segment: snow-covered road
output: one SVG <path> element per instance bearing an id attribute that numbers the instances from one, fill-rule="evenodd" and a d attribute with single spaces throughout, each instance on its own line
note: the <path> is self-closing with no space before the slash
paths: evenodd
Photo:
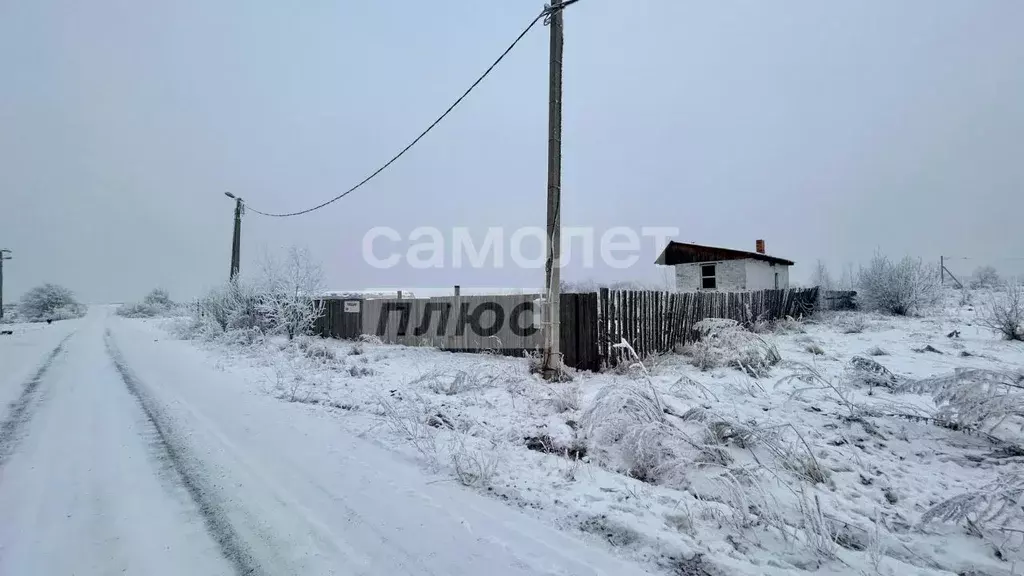
<path id="1" fill-rule="evenodd" d="M 503 505 L 444 482 L 433 482 L 415 465 L 369 441 L 345 433 L 329 416 L 269 398 L 232 374 L 210 370 L 195 349 L 141 323 L 119 319 L 100 307 L 81 320 L 21 332 L 0 342 L 0 494 L 0 575 L 186 574 L 378 574 L 383 575 L 640 574 L 640 570 Z"/>

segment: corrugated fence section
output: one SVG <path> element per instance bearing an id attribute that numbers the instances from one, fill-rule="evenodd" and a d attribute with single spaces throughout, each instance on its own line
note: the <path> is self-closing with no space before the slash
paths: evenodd
<path id="1" fill-rule="evenodd" d="M 383 342 L 419 346 L 430 346 L 450 350 L 518 350 L 521 356 L 523 350 L 539 349 L 542 345 L 539 317 L 535 318 L 534 313 L 539 295 L 460 296 L 402 299 L 381 299 L 365 300 L 362 318 L 363 333 L 377 335 Z"/>

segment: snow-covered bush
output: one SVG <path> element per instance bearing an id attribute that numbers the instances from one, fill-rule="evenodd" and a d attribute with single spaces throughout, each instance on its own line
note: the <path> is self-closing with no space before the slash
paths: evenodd
<path id="1" fill-rule="evenodd" d="M 262 295 L 259 301 L 259 310 L 273 330 L 286 335 L 291 339 L 297 335 L 310 333 L 314 324 L 323 314 L 323 301 L 315 299 L 322 289 L 323 275 L 320 266 L 313 261 L 308 250 L 293 247 L 281 265 L 269 258 L 264 263 L 261 289 Z"/>
<path id="2" fill-rule="evenodd" d="M 175 303 L 171 300 L 168 291 L 158 288 L 152 291 L 144 298 L 142 302 L 125 304 L 119 307 L 116 312 L 120 316 L 132 318 L 147 318 L 169 316 L 173 315 L 177 309 Z"/>
<path id="3" fill-rule="evenodd" d="M 208 319 L 218 325 L 222 331 L 243 330 L 255 328 L 265 331 L 272 327 L 272 321 L 264 313 L 263 300 L 266 296 L 254 285 L 237 278 L 212 290 L 198 302 L 197 313 L 199 317 Z"/>
<path id="4" fill-rule="evenodd" d="M 752 377 L 763 377 L 769 375 L 771 367 L 781 362 L 781 356 L 776 346 L 757 335 L 746 330 L 733 319 L 709 318 L 696 323 L 694 327 L 701 336 L 698 341 L 684 347 L 684 353 L 688 355 L 694 365 L 702 370 L 724 367 L 738 368 Z"/>
<path id="5" fill-rule="evenodd" d="M 24 295 L 19 306 L 19 312 L 27 321 L 60 320 L 83 317 L 86 311 L 86 307 L 78 302 L 71 291 L 64 287 L 54 284 L 48 283 L 31 289 Z"/>
<path id="6" fill-rule="evenodd" d="M 4 305 L 2 318 L 0 318 L 0 323 L 15 323 L 23 321 L 22 315 L 18 309 L 17 305 Z"/>
<path id="7" fill-rule="evenodd" d="M 867 268 L 862 267 L 859 276 L 860 303 L 868 310 L 876 310 L 900 316 L 914 315 L 937 305 L 941 297 L 941 289 L 938 271 L 920 260 L 908 256 L 896 264 L 882 254 L 875 254 Z"/>
<path id="8" fill-rule="evenodd" d="M 1006 283 L 1001 291 L 992 293 L 989 300 L 982 307 L 979 313 L 978 323 L 994 331 L 1008 340 L 1024 340 L 1024 286 L 1015 281 Z"/>
<path id="9" fill-rule="evenodd" d="M 1000 285 L 1000 278 L 996 269 L 993 266 L 987 265 L 976 268 L 972 275 L 971 286 L 977 288 L 991 288 Z"/>
<path id="10" fill-rule="evenodd" d="M 196 340 L 211 341 L 216 339 L 223 335 L 224 330 L 218 323 L 208 316 L 193 315 L 189 317 L 177 319 L 169 324 L 168 328 L 171 334 L 178 338 L 185 340 Z"/>
<path id="11" fill-rule="evenodd" d="M 333 348 L 320 339 L 307 336 L 301 336 L 295 339 L 299 349 L 306 358 L 327 364 L 336 362 L 338 358 Z"/>

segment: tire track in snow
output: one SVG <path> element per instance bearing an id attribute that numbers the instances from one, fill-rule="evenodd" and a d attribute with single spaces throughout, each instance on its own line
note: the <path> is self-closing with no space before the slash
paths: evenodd
<path id="1" fill-rule="evenodd" d="M 6 419 L 0 425 L 0 467 L 2 467 L 8 458 L 12 455 L 17 444 L 21 438 L 23 429 L 31 420 L 38 403 L 33 403 L 43 378 L 57 357 L 64 349 L 66 343 L 74 334 L 74 332 L 65 337 L 47 356 L 34 375 L 23 386 L 22 392 L 16 400 L 9 405 L 9 413 Z"/>
<path id="2" fill-rule="evenodd" d="M 258 563 L 248 547 L 232 526 L 224 510 L 192 464 L 186 447 L 174 437 L 167 422 L 153 402 L 141 389 L 137 380 L 125 362 L 108 328 L 104 336 L 107 351 L 128 391 L 136 400 L 156 434 L 158 459 L 169 464 L 174 470 L 196 506 L 210 535 L 218 545 L 222 554 L 232 565 L 238 575 L 248 576 L 264 574 Z"/>

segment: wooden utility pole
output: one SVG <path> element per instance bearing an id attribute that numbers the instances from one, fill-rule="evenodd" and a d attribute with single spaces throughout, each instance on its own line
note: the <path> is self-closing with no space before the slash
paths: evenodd
<path id="1" fill-rule="evenodd" d="M 235 280 L 240 270 L 240 246 L 241 220 L 244 210 L 243 199 L 229 192 L 225 192 L 225 195 L 235 200 L 234 221 L 230 271 L 229 280 Z"/>
<path id="2" fill-rule="evenodd" d="M 562 369 L 562 360 L 560 350 L 560 210 L 562 83 L 563 29 L 563 9 L 566 2 L 552 4 L 549 16 L 550 36 L 548 175 L 547 198 L 547 226 L 548 246 L 545 285 L 547 305 L 545 316 L 545 345 L 543 371 L 546 377 L 556 376 Z"/>
<path id="3" fill-rule="evenodd" d="M 11 260 L 11 251 L 4 249 L 0 249 L 0 319 L 2 319 L 4 315 L 3 304 L 3 264 L 4 260 Z"/>

